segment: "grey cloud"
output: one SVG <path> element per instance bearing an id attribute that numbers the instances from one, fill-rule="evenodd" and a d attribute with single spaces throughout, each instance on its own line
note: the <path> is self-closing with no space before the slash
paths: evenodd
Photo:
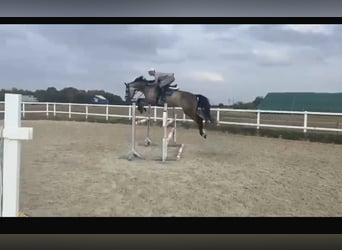
<path id="1" fill-rule="evenodd" d="M 52 86 L 59 88 L 70 86 L 87 89 L 99 88 L 124 96 L 123 82 L 128 82 L 140 75 L 148 76 L 146 70 L 154 66 L 157 70 L 175 73 L 176 81 L 182 89 L 206 95 L 214 104 L 220 102 L 227 103 L 228 98 L 237 101 L 249 101 L 270 91 L 313 90 L 342 91 L 340 67 L 342 60 L 342 25 L 336 25 L 331 35 L 310 34 L 281 29 L 279 25 L 175 25 L 171 27 L 163 27 L 156 25 L 15 25 L 11 26 L 0 26 L 0 89 L 13 87 L 30 89 L 45 88 Z M 216 72 L 223 76 L 224 82 L 212 82 L 190 74 L 192 72 Z"/>
<path id="2" fill-rule="evenodd" d="M 238 25 L 230 24 L 232 25 L 226 24 L 214 24 L 212 25 L 203 25 L 202 27 L 204 31 L 204 32 L 215 33 L 215 34 L 217 33 L 226 32 L 235 29 L 242 25 Z"/>
<path id="3" fill-rule="evenodd" d="M 95 47 L 102 49 L 106 49 L 110 50 L 113 49 L 145 54 L 156 53 L 156 48 L 167 48 L 173 45 L 179 38 L 176 34 L 169 34 L 161 30 L 154 26 L 142 25 L 137 28 L 129 25 L 58 25 L 56 26 L 38 26 L 37 29 L 41 34 L 56 42 L 65 43 L 72 47 L 77 48 L 91 49 Z"/>
<path id="4" fill-rule="evenodd" d="M 216 39 L 222 42 L 225 41 L 228 47 L 232 46 L 231 50 L 220 52 L 219 57 L 223 59 L 228 60 L 232 63 L 239 63 L 243 62 L 250 63 L 254 63 L 263 66 L 282 66 L 295 65 L 309 63 L 315 63 L 324 64 L 329 57 L 333 57 L 342 52 L 342 45 L 340 42 L 342 39 L 342 26 L 334 26 L 331 34 L 311 33 L 303 33 L 288 29 L 283 29 L 283 25 L 252 25 L 237 34 L 241 34 L 235 38 L 229 36 L 225 36 L 221 32 Z M 252 53 L 252 48 L 256 48 L 260 46 L 276 49 L 278 47 L 287 48 L 289 53 L 289 60 L 285 61 L 279 61 L 265 60 Z M 237 48 L 234 44 L 242 44 L 245 43 L 244 47 Z M 226 30 L 227 35 L 229 31 Z"/>
<path id="5" fill-rule="evenodd" d="M 7 42 L 10 42 L 10 40 L 20 39 L 24 39 L 25 37 L 25 35 L 21 33 L 20 33 L 5 29 L 0 29 L 0 44 L 4 46 Z"/>
<path id="6" fill-rule="evenodd" d="M 221 57 L 228 60 L 246 60 L 252 58 L 251 53 L 249 53 L 246 51 L 240 51 L 233 52 L 235 51 L 232 51 L 228 52 L 224 52 L 220 53 L 220 57 Z"/>
<path id="7" fill-rule="evenodd" d="M 19 87 L 36 86 L 41 87 L 45 84 L 63 82 L 70 84 L 82 84 L 82 87 L 105 87 L 107 83 L 123 81 L 122 72 L 133 72 L 130 68 L 138 61 L 150 61 L 157 56 L 157 48 L 169 48 L 179 37 L 175 34 L 169 34 L 154 26 L 150 26 L 106 25 L 43 25 L 41 26 L 16 26 L 11 29 L 0 29 L 1 38 L 4 42 L 14 38 L 18 40 L 21 44 L 12 43 L 10 47 L 0 49 L 0 67 L 6 70 L 0 78 L 0 85 L 5 85 L 13 84 Z M 30 43 L 35 43 L 34 38 L 45 39 L 41 48 L 30 49 Z M 29 41 L 29 34 L 34 35 L 33 40 Z"/>
<path id="8" fill-rule="evenodd" d="M 249 29 L 249 33 L 255 38 L 269 42 L 276 43 L 282 43 L 292 45 L 310 45 L 314 46 L 320 44 L 327 43 L 331 40 L 330 36 L 317 33 L 303 33 L 288 29 L 282 29 L 282 25 L 266 25 L 262 26 L 254 26 Z"/>
<path id="9" fill-rule="evenodd" d="M 227 60 L 231 63 L 235 63 L 239 64 L 244 63 L 250 65 L 252 64 L 262 66 L 288 66 L 293 64 L 294 63 L 290 60 L 295 58 L 291 58 L 291 57 L 283 59 L 274 59 L 255 54 L 251 51 L 242 51 L 238 52 L 227 52 L 221 53 L 220 57 L 225 60 Z"/>
<path id="10" fill-rule="evenodd" d="M 340 26 L 337 26 L 332 29 L 332 34 L 310 33 L 303 33 L 292 30 L 281 29 L 281 25 L 266 25 L 264 26 L 258 26 L 252 27 L 249 31 L 251 37 L 272 44 L 276 45 L 276 44 L 295 47 L 306 48 L 311 48 L 313 53 L 316 58 L 321 58 L 333 56 L 337 53 L 341 53 L 342 51 L 341 41 L 342 37 L 342 30 Z"/>

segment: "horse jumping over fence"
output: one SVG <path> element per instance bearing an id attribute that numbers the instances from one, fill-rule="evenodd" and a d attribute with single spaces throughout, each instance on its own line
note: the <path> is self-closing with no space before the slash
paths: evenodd
<path id="1" fill-rule="evenodd" d="M 208 98 L 202 95 L 195 95 L 189 92 L 177 90 L 172 90 L 168 89 L 166 92 L 166 102 L 169 107 L 182 107 L 184 113 L 194 120 L 198 126 L 199 131 L 200 135 L 206 138 L 206 134 L 203 128 L 203 119 L 206 123 L 209 122 L 214 122 L 211 116 L 210 111 L 210 104 Z M 126 102 L 130 102 L 133 98 L 137 91 L 143 92 L 145 99 L 141 98 L 137 100 L 138 109 L 142 114 L 144 105 L 149 104 L 157 107 L 157 98 L 160 92 L 160 88 L 157 84 L 153 84 L 153 81 L 149 81 L 140 76 L 133 81 L 129 83 L 125 83 L 126 87 Z"/>

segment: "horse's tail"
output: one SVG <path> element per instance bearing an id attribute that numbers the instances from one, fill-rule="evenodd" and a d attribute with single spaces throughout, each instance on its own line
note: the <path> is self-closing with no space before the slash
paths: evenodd
<path id="1" fill-rule="evenodd" d="M 209 102 L 208 98 L 202 95 L 196 95 L 197 101 L 197 108 L 201 110 L 202 111 L 204 115 L 205 121 L 207 124 L 207 121 L 213 122 L 213 120 L 211 116 L 210 109 L 211 106 Z"/>

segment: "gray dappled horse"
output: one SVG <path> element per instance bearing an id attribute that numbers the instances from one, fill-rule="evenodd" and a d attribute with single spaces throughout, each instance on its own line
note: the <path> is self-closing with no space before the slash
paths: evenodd
<path id="1" fill-rule="evenodd" d="M 166 87 L 166 101 L 169 107 L 182 107 L 184 113 L 194 120 L 198 126 L 200 135 L 206 138 L 206 134 L 203 128 L 203 120 L 207 123 L 208 121 L 213 122 L 210 112 L 210 104 L 208 98 L 202 95 L 195 95 L 189 92 L 177 90 L 170 88 Z M 126 97 L 125 95 L 126 102 L 130 102 L 138 90 L 144 94 L 145 98 L 141 98 L 137 100 L 138 109 L 142 114 L 143 110 L 143 106 L 149 104 L 153 106 L 158 106 L 157 102 L 160 91 L 159 85 L 155 84 L 154 85 L 154 81 L 149 81 L 140 76 L 133 81 L 129 83 L 125 83 L 126 87 Z"/>

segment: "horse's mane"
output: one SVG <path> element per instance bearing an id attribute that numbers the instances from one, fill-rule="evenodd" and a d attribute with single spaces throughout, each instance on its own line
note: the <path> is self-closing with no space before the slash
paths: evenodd
<path id="1" fill-rule="evenodd" d="M 140 76 L 138 77 L 134 80 L 134 82 L 137 81 L 149 81 L 147 80 L 142 76 Z"/>
<path id="2" fill-rule="evenodd" d="M 140 81 L 142 81 L 148 84 L 150 84 L 154 83 L 154 80 L 148 80 L 142 76 L 140 76 L 136 78 L 133 82 L 134 83 Z"/>

